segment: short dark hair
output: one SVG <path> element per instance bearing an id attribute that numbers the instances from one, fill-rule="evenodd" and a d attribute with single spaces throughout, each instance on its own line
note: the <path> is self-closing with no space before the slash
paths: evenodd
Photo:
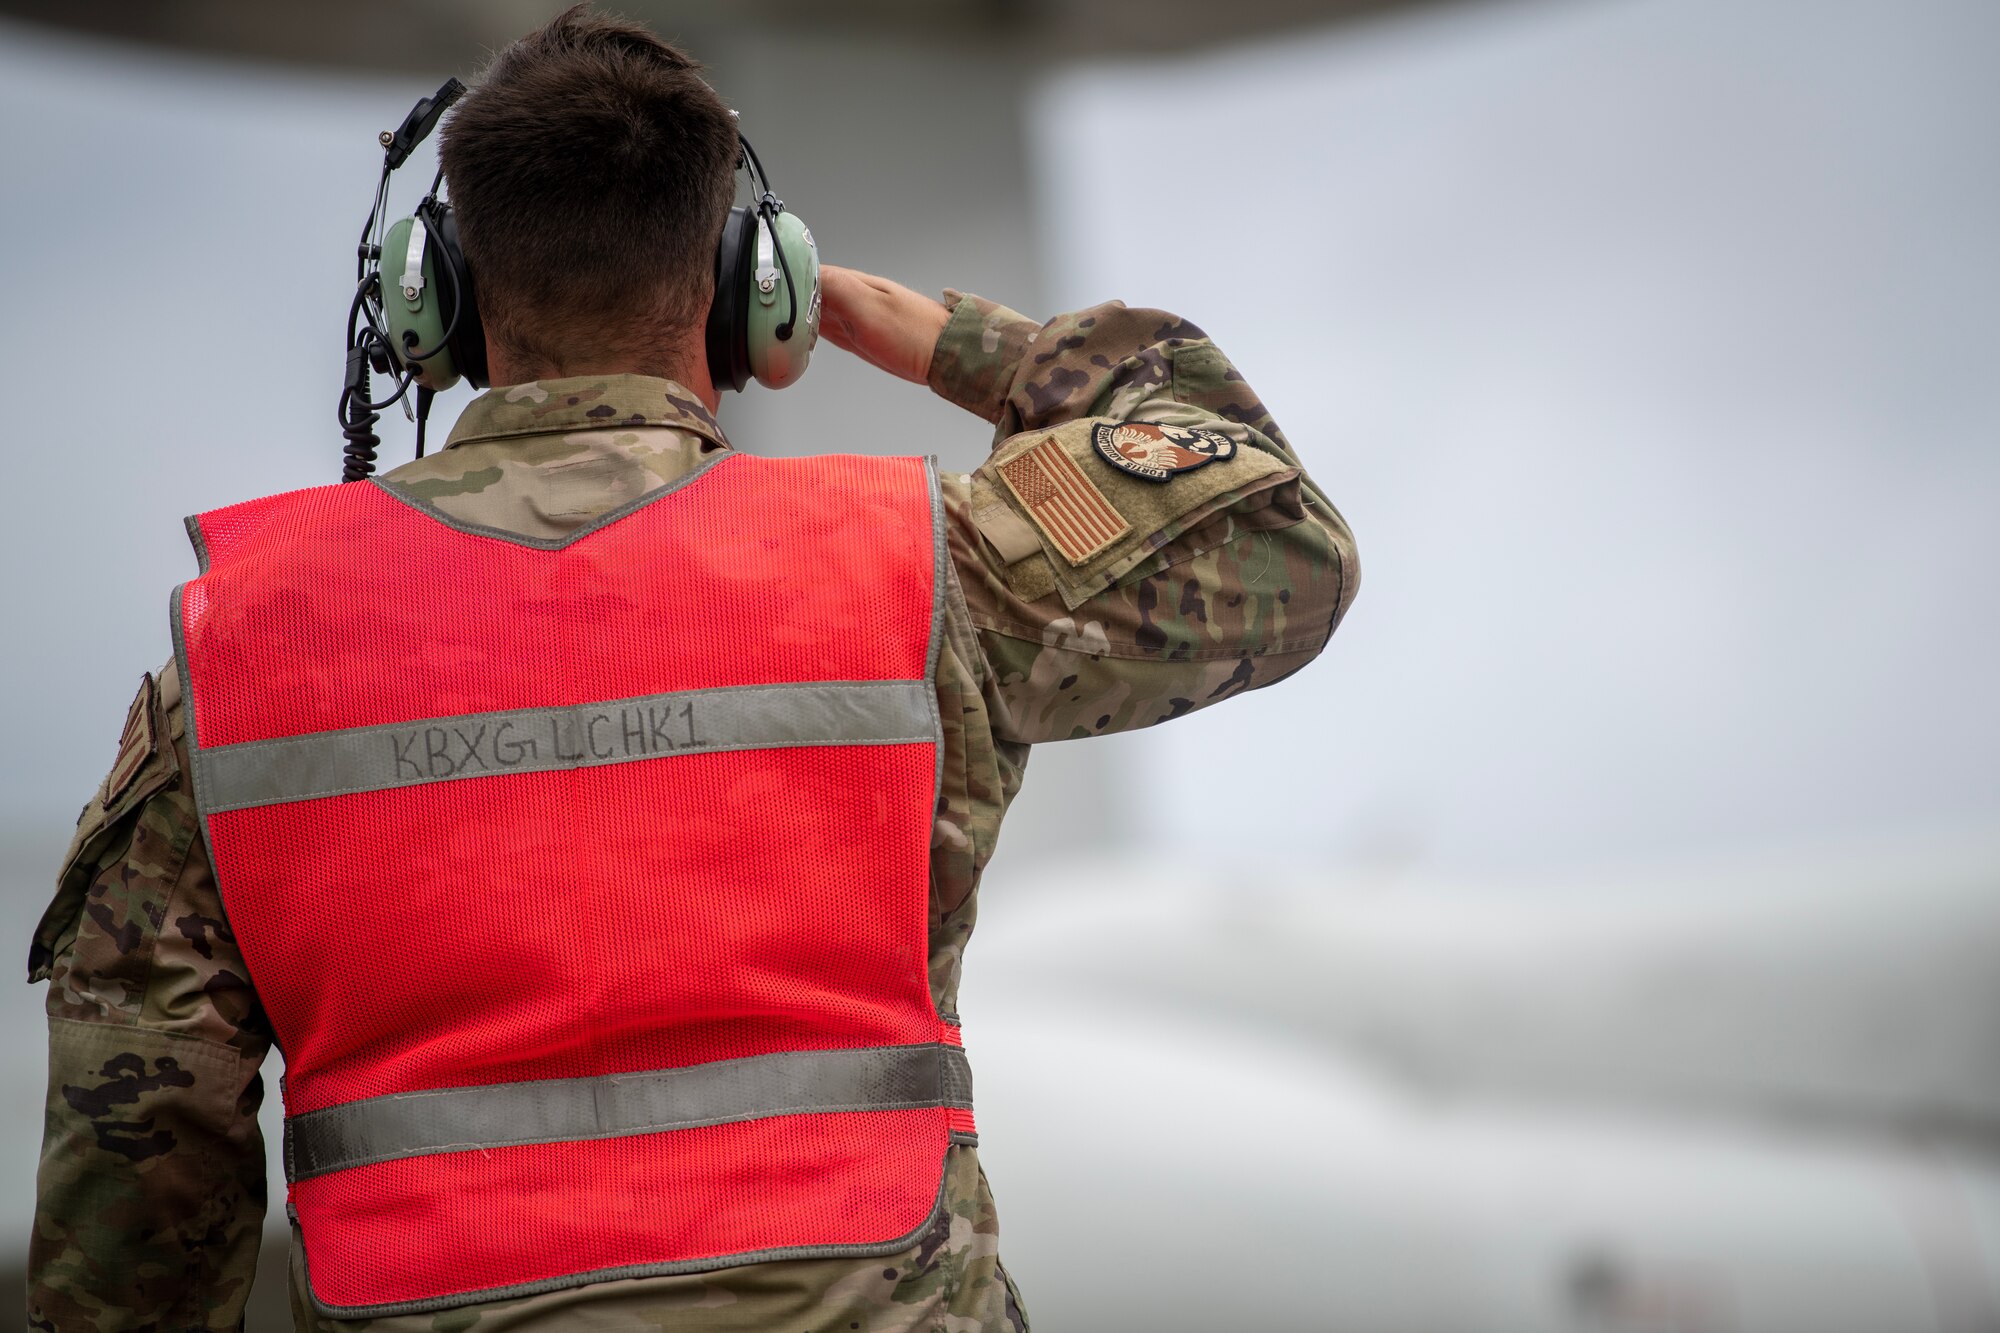
<path id="1" fill-rule="evenodd" d="M 739 140 L 732 115 L 691 58 L 635 22 L 590 10 L 587 3 L 574 6 L 496 54 L 476 87 L 462 99 L 442 127 L 440 155 L 486 328 L 501 345 L 523 358 L 561 365 L 595 354 L 631 352 L 636 342 L 671 338 L 701 329 L 712 295 L 716 249 L 733 196 Z"/>

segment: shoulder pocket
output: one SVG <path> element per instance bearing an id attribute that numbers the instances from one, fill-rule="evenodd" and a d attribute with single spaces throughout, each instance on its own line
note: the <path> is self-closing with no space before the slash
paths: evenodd
<path id="1" fill-rule="evenodd" d="M 174 779 L 179 770 L 154 676 L 146 673 L 128 714 L 111 769 L 91 800 L 84 806 L 57 878 L 56 892 L 35 931 L 29 955 L 29 981 L 47 980 L 55 961 L 74 941 L 90 883 L 113 846 L 130 836 L 140 805 Z"/>
<path id="2" fill-rule="evenodd" d="M 1137 568 L 1220 513 L 1267 504 L 1271 490 L 1297 478 L 1297 468 L 1254 444 L 1247 428 L 1183 409 L 1176 413 L 1153 413 L 1144 421 L 1079 420 L 1008 439 L 972 476 L 972 520 L 1000 559 L 1010 591 L 1028 601 L 1057 592 L 1068 609 L 1120 583 Z"/>

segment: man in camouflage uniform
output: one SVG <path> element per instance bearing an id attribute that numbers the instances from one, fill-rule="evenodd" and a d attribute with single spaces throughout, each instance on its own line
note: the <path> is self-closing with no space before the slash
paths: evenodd
<path id="1" fill-rule="evenodd" d="M 1199 328 L 1170 314 L 1108 303 L 1038 324 L 996 303 L 949 291 L 942 304 L 883 280 L 828 267 L 825 332 L 833 342 L 993 423 L 995 449 L 973 473 L 941 479 L 954 576 L 936 685 L 943 722 L 942 780 L 930 853 L 929 977 L 936 1009 L 952 1015 L 981 876 L 1034 744 L 1152 726 L 1284 678 L 1318 654 L 1355 594 L 1358 574 L 1351 534 L 1241 375 Z M 134 1329 L 231 1329 L 240 1325 L 266 1209 L 259 1066 L 273 1039 L 223 911 L 192 795 L 179 667 L 172 663 L 141 683 L 107 778 L 85 809 L 30 955 L 31 980 L 49 979 L 50 1073 L 29 1281 L 30 1326 L 73 1333 Z M 972 1143 L 948 1149 L 945 1213 L 911 1249 L 882 1258 L 772 1261 L 686 1275 L 603 1281 L 567 1291 L 366 1322 L 372 1330 L 609 1328 L 981 1333 L 1028 1328 L 1023 1302 L 998 1258 L 996 1209 Z M 715 391 L 642 374 L 589 375 L 507 384 L 496 360 L 495 386 L 467 406 L 443 451 L 389 472 L 385 483 L 460 520 L 531 537 L 557 537 L 686 474 L 728 443 L 711 410 Z M 304 1291 L 295 1238 L 291 1292 L 299 1328 L 361 1327 L 315 1316 Z"/>

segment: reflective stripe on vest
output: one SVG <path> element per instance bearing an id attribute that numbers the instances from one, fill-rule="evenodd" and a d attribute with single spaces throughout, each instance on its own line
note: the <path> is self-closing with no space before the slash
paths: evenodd
<path id="1" fill-rule="evenodd" d="M 634 761 L 690 753 L 812 745 L 929 743 L 931 690 L 923 683 L 884 681 L 722 688 L 561 707 L 444 717 L 239 743 L 205 751 L 210 812 L 474 777 Z"/>
<path id="2" fill-rule="evenodd" d="M 284 1156 L 288 1182 L 398 1158 L 437 1153 L 650 1133 L 781 1115 L 948 1106 L 971 1109 L 971 1076 L 962 1049 L 942 1045 L 790 1052 L 646 1073 L 514 1083 L 397 1094 L 334 1106 L 286 1120 Z"/>
<path id="3" fill-rule="evenodd" d="M 286 1166 L 314 1306 L 340 1319 L 420 1312 L 619 1277 L 694 1271 L 767 1258 L 885 1254 L 914 1244 L 941 1207 L 945 1148 L 972 1135 L 970 1069 L 928 993 L 928 862 L 940 752 L 935 681 L 946 559 L 935 479 L 922 459 L 770 459 L 730 454 L 560 540 L 530 540 L 460 524 L 380 484 L 315 488 L 191 519 L 204 573 L 176 593 L 176 623 L 196 792 L 229 919 L 286 1058 Z"/>

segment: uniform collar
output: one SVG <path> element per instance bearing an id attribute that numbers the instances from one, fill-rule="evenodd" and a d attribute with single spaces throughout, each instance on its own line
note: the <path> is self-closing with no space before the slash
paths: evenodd
<path id="1" fill-rule="evenodd" d="M 664 426 L 692 433 L 725 448 L 729 445 L 716 419 L 692 392 L 672 380 L 633 374 L 548 379 L 488 389 L 466 405 L 450 432 L 445 448 L 477 441 L 623 427 Z"/>

